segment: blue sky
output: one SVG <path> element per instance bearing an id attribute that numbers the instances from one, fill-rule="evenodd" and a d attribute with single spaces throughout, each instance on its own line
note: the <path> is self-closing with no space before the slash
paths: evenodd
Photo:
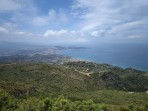
<path id="1" fill-rule="evenodd" d="M 29 42 L 47 44 L 95 44 L 107 42 L 120 42 L 139 43 L 137 42 L 144 43 L 148 43 L 148 0 L 0 0 L 0 41 L 6 41 Z"/>

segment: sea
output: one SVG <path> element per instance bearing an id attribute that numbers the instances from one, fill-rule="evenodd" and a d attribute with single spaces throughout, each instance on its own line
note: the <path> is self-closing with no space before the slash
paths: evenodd
<path id="1" fill-rule="evenodd" d="M 99 63 L 103 63 L 112 65 L 117 66 L 124 68 L 132 68 L 145 71 L 148 71 L 148 44 L 111 44 L 107 45 L 100 45 L 90 46 L 86 46 L 86 48 L 72 49 L 68 49 L 59 51 L 58 53 L 64 55 L 72 57 L 78 59 L 92 62 Z"/>

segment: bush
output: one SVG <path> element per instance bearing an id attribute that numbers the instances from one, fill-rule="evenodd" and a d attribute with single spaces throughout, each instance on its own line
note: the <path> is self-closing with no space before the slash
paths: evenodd
<path id="1" fill-rule="evenodd" d="M 11 98 L 8 94 L 4 93 L 1 93 L 0 96 L 0 111 L 4 111 L 7 110 L 5 111 L 9 110 L 13 111 L 17 108 L 17 104 L 12 97 Z"/>

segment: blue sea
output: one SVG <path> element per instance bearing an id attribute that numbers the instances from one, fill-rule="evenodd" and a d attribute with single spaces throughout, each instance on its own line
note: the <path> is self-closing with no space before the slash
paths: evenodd
<path id="1" fill-rule="evenodd" d="M 113 45 L 105 45 L 91 46 L 87 46 L 87 48 L 85 49 L 73 49 L 63 50 L 59 51 L 59 53 L 64 55 L 71 56 L 71 57 L 83 60 L 99 63 L 105 63 L 124 68 L 128 68 L 128 67 L 137 69 L 141 70 L 148 71 L 148 45 L 146 44 L 117 44 Z"/>

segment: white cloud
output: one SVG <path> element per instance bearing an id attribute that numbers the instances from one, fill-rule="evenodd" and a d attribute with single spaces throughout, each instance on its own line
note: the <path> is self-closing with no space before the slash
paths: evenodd
<path id="1" fill-rule="evenodd" d="M 56 18 L 57 14 L 55 10 L 51 9 L 51 11 L 50 9 L 48 13 L 48 17 L 50 20 L 54 20 Z"/>
<path id="2" fill-rule="evenodd" d="M 16 10 L 21 8 L 20 4 L 19 4 L 13 0 L 0 0 L 0 11 L 7 11 L 12 10 Z"/>
<path id="3" fill-rule="evenodd" d="M 140 36 L 136 35 L 138 36 L 135 35 L 133 36 L 127 36 L 128 39 L 140 39 L 142 37 Z"/>
<path id="4" fill-rule="evenodd" d="M 88 40 L 84 38 L 77 38 L 69 40 L 69 42 L 78 43 L 85 43 L 89 41 L 90 40 Z"/>
<path id="5" fill-rule="evenodd" d="M 57 15 L 56 11 L 52 9 L 53 10 L 49 10 L 48 15 L 44 16 L 40 16 L 34 17 L 31 23 L 33 23 L 33 25 L 39 25 L 37 26 L 47 25 L 52 21 L 56 20 L 57 19 Z"/>
<path id="6" fill-rule="evenodd" d="M 0 11 L 11 11 L 22 10 L 26 10 L 31 11 L 29 10 L 34 11 L 36 10 L 34 6 L 33 0 L 0 0 Z"/>
<path id="7" fill-rule="evenodd" d="M 100 39 L 105 38 L 127 38 L 134 39 L 147 38 L 148 33 L 147 28 L 148 30 L 148 4 L 147 0 L 111 0 L 113 1 L 107 0 L 73 0 L 75 1 L 70 10 L 65 8 L 66 9 L 58 9 L 54 10 L 49 7 L 49 11 L 44 16 L 42 12 L 40 14 L 37 12 L 37 8 L 35 4 L 35 0 L 0 0 L 0 15 L 1 16 L 0 21 L 3 25 L 0 24 L 0 35 L 4 35 L 8 37 L 22 37 L 26 38 L 32 36 L 36 36 L 38 35 L 28 32 L 27 30 L 36 32 L 40 33 L 41 39 L 47 39 L 55 41 L 60 41 L 83 42 Z M 6 18 L 5 16 L 8 15 L 7 20 Z M 19 29 L 23 27 L 23 30 Z M 4 23 L 9 22 L 11 23 Z"/>
<path id="8" fill-rule="evenodd" d="M 80 31 L 71 30 L 67 30 L 61 29 L 63 30 L 56 30 L 58 31 L 54 30 L 50 30 L 44 31 L 46 32 L 42 35 L 45 37 L 55 37 L 53 38 L 58 37 L 62 38 L 66 37 L 71 39 L 74 38 L 83 38 L 87 35 L 86 34 Z"/>
<path id="9" fill-rule="evenodd" d="M 0 27 L 0 35 L 2 35 L 2 37 L 12 38 L 15 37 L 13 38 L 20 37 L 26 37 L 24 38 L 29 37 L 36 36 L 34 34 L 29 32 L 18 30 L 17 25 L 9 23 L 6 23 L 1 26 Z"/>
<path id="10" fill-rule="evenodd" d="M 129 39 L 127 38 L 134 39 L 141 39 L 139 38 L 146 40 L 143 38 L 147 38 L 148 32 L 147 33 L 148 23 L 143 20 L 137 20 L 139 21 L 134 21 L 132 22 L 120 24 L 115 26 L 111 29 L 106 32 L 106 34 L 112 36 L 112 35 L 117 37 L 118 38 L 125 38 Z"/>
<path id="11" fill-rule="evenodd" d="M 98 37 L 99 33 L 98 31 L 94 31 L 90 34 L 93 35 L 91 36 Z"/>
<path id="12" fill-rule="evenodd" d="M 33 16 L 35 16 L 37 13 L 37 9 L 34 3 L 34 0 L 0 0 L 0 25 L 1 25 L 8 22 L 15 24 L 18 24 L 20 26 L 26 25 L 27 23 L 27 26 L 30 22 Z"/>
<path id="13" fill-rule="evenodd" d="M 131 31 L 131 29 L 139 29 L 140 31 L 140 27 L 141 28 L 145 25 L 147 25 L 148 25 L 148 23 L 146 24 L 145 23 L 144 21 L 132 21 L 134 22 L 130 22 L 117 25 L 112 28 L 109 32 L 112 33 L 119 33 L 120 31 L 120 33 L 124 32 L 125 34 L 125 31 Z"/>
<path id="14" fill-rule="evenodd" d="M 66 12 L 65 14 L 64 10 L 60 10 L 56 11 L 52 9 L 50 10 L 49 10 L 48 14 L 45 16 L 38 16 L 33 18 L 31 23 L 33 23 L 33 25 L 44 26 L 42 25 L 56 24 L 63 24 L 67 22 L 69 18 L 68 19 Z"/>
<path id="15" fill-rule="evenodd" d="M 73 13 L 76 13 L 77 18 L 81 19 L 80 28 L 82 32 L 94 37 L 102 37 L 125 38 L 131 38 L 136 39 L 141 37 L 142 38 L 148 38 L 146 35 L 148 35 L 148 30 L 147 32 L 148 26 L 148 20 L 147 22 L 148 16 L 148 11 L 147 13 L 148 7 L 148 1 L 146 0 L 120 0 L 111 0 L 113 1 L 105 0 L 75 0 L 75 1 L 72 8 L 73 8 Z M 138 38 L 137 36 L 138 34 Z"/>
<path id="16" fill-rule="evenodd" d="M 8 32 L 6 28 L 2 27 L 0 27 L 0 33 L 7 33 Z"/>
<path id="17" fill-rule="evenodd" d="M 37 26 L 47 25 L 48 23 L 48 19 L 49 21 L 48 17 L 44 16 L 40 17 L 37 17 L 33 18 L 32 22 L 30 22 L 34 24 L 32 25 L 39 25 Z"/>
<path id="18" fill-rule="evenodd" d="M 61 37 L 66 35 L 70 33 L 66 30 L 55 31 L 53 30 L 48 30 L 44 33 L 44 37 Z"/>
<path id="19" fill-rule="evenodd" d="M 43 36 L 53 41 L 59 41 L 67 43 L 70 42 L 70 43 L 83 42 L 88 42 L 88 39 L 84 37 L 83 33 L 82 33 L 78 31 L 61 30 L 56 31 L 52 30 L 47 30 L 44 34 Z"/>
<path id="20" fill-rule="evenodd" d="M 95 37 L 99 37 L 103 35 L 102 34 L 106 31 L 104 30 L 101 30 L 97 31 L 93 31 L 91 34 L 91 36 Z"/>
<path id="21" fill-rule="evenodd" d="M 26 37 L 31 36 L 36 36 L 32 33 L 23 31 L 19 31 L 15 30 L 17 31 L 11 33 L 11 34 L 16 35 L 21 37 L 21 36 L 25 37 L 23 36 L 28 36 Z"/>

